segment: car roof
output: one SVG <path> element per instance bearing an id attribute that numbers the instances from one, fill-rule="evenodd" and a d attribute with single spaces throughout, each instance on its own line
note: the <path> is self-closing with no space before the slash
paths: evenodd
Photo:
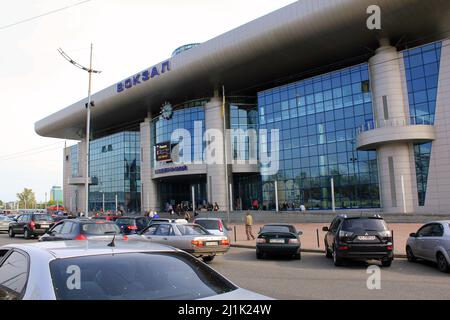
<path id="1" fill-rule="evenodd" d="M 438 221 L 432 221 L 425 223 L 426 225 L 429 224 L 435 223 L 446 224 L 450 224 L 450 220 L 440 220 Z"/>
<path id="2" fill-rule="evenodd" d="M 100 224 L 115 224 L 115 222 L 106 220 L 107 221 L 97 221 L 101 219 L 93 219 L 81 218 L 78 218 L 74 219 L 64 219 L 58 222 L 64 221 L 66 220 L 71 222 L 82 223 Z"/>
<path id="3" fill-rule="evenodd" d="M 163 219 L 159 220 L 157 219 L 153 219 L 151 222 L 151 224 L 160 222 L 161 223 L 167 223 L 171 224 L 184 225 L 189 224 L 188 222 L 186 219 Z M 194 225 L 192 224 L 190 224 L 190 225 Z"/>
<path id="4" fill-rule="evenodd" d="M 64 258 L 90 256 L 108 254 L 113 254 L 140 252 L 178 252 L 179 250 L 165 245 L 141 241 L 130 241 L 130 242 L 117 239 L 115 242 L 115 247 L 108 246 L 111 241 L 92 240 L 78 241 L 74 240 L 68 241 L 54 241 L 19 244 L 12 244 L 1 247 L 0 248 L 5 248 L 18 249 L 33 254 L 38 254 L 47 253 L 56 258 Z"/>
<path id="5" fill-rule="evenodd" d="M 291 224 L 283 223 L 268 223 L 270 224 L 266 224 L 262 227 L 271 226 L 278 226 L 293 227 L 295 228 L 295 226 Z"/>

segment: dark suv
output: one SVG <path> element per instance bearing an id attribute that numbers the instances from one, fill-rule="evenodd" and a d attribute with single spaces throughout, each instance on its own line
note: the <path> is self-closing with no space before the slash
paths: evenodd
<path id="1" fill-rule="evenodd" d="M 126 235 L 138 233 L 143 230 L 150 224 L 151 218 L 142 216 L 139 216 L 135 217 L 120 217 L 115 220 L 115 222 L 120 229 L 122 233 Z"/>
<path id="2" fill-rule="evenodd" d="M 323 231 L 327 231 L 325 238 L 325 242 L 326 258 L 333 258 L 335 266 L 341 266 L 346 259 L 361 260 L 373 260 L 371 259 L 381 260 L 382 266 L 389 267 L 394 259 L 393 248 L 393 238 L 391 233 L 382 217 L 377 215 L 372 217 L 348 217 L 344 215 L 335 218 L 329 227 L 323 227 Z"/>
<path id="3" fill-rule="evenodd" d="M 38 214 L 33 213 L 29 214 L 23 214 L 18 216 L 17 220 L 11 223 L 9 227 L 9 235 L 11 238 L 18 234 L 23 234 L 25 239 L 29 239 L 36 236 L 45 234 L 50 227 L 54 224 L 54 222 L 51 215 L 47 214 Z"/>

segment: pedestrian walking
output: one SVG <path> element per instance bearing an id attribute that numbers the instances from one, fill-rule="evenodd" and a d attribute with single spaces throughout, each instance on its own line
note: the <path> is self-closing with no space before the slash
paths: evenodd
<path id="1" fill-rule="evenodd" d="M 250 237 L 254 240 L 255 238 L 252 232 L 253 218 L 249 211 L 247 211 L 245 227 L 246 232 L 247 240 L 251 240 Z"/>

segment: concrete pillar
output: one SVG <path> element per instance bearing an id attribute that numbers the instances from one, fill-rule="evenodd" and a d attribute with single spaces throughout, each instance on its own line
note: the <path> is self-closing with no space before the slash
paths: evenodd
<path id="1" fill-rule="evenodd" d="M 75 212 L 75 210 L 72 202 L 71 199 L 73 197 L 72 192 L 72 188 L 68 183 L 72 173 L 71 159 L 71 155 L 70 153 L 71 147 L 67 147 L 63 149 L 63 205 L 68 211 Z"/>
<path id="2" fill-rule="evenodd" d="M 216 93 L 205 106 L 205 119 L 206 139 L 207 148 L 209 141 L 208 130 L 217 130 L 222 136 L 216 137 L 218 139 L 222 140 L 220 143 L 216 143 L 216 146 L 222 147 L 222 150 L 217 150 L 215 155 L 216 163 L 207 165 L 207 186 L 208 202 L 214 204 L 216 201 L 221 211 L 227 211 L 229 206 L 227 199 L 228 187 L 226 183 L 226 177 L 225 156 L 223 152 L 223 135 L 225 131 L 222 113 L 222 98 Z M 231 165 L 228 165 L 228 183 L 232 183 L 232 170 Z M 227 141 L 228 158 L 228 162 L 230 162 L 230 154 L 229 141 Z M 205 159 L 208 164 L 209 159 Z M 227 115 L 227 123 L 229 119 Z"/>
<path id="3" fill-rule="evenodd" d="M 161 205 L 158 193 L 158 186 L 157 182 L 152 179 L 152 170 L 151 161 L 153 153 L 153 149 L 151 123 L 151 115 L 150 113 L 143 123 L 140 124 L 140 133 L 141 155 L 141 211 L 145 212 L 147 210 L 161 210 Z"/>
<path id="4" fill-rule="evenodd" d="M 390 121 L 394 120 L 399 121 L 407 121 L 409 118 L 409 109 L 406 103 L 405 95 L 402 85 L 402 78 L 400 66 L 400 56 L 395 47 L 390 46 L 388 40 L 384 39 L 380 41 L 380 48 L 377 49 L 375 54 L 369 61 L 373 106 L 374 122 L 383 125 L 389 125 Z M 404 180 L 405 192 L 405 199 L 407 212 L 412 212 L 413 208 L 412 185 L 412 179 L 415 179 L 415 174 L 411 167 L 411 144 L 407 142 L 400 143 L 390 143 L 377 147 L 377 152 L 379 171 L 381 201 L 384 212 L 403 212 L 402 175 Z"/>

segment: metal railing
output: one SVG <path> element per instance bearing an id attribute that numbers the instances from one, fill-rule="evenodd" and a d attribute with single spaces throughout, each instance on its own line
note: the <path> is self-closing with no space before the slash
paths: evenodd
<path id="1" fill-rule="evenodd" d="M 363 125 L 357 128 L 357 134 L 361 134 L 361 133 L 381 128 L 392 127 L 399 127 L 415 125 L 430 125 L 430 126 L 434 125 L 434 116 L 428 115 L 426 116 L 413 116 L 405 118 L 403 117 L 395 118 L 384 120 L 376 120 L 368 121 Z"/>

